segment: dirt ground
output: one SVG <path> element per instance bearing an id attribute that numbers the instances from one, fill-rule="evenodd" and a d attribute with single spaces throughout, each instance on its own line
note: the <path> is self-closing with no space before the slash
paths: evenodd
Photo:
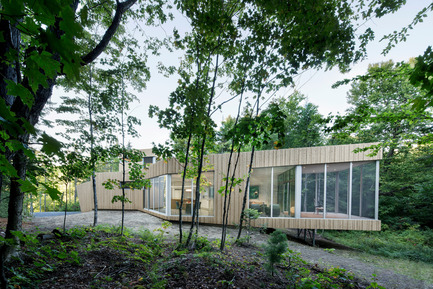
<path id="1" fill-rule="evenodd" d="M 389 289 L 394 288 L 424 288 L 433 289 L 433 284 L 427 284 L 421 281 L 410 278 L 387 269 L 380 268 L 375 266 L 350 257 L 350 252 L 343 249 L 336 249 L 331 253 L 326 251 L 321 248 L 313 247 L 289 240 L 289 248 L 294 251 L 300 252 L 303 259 L 314 264 L 318 264 L 324 267 L 330 266 L 344 268 L 353 272 L 355 276 L 370 282 L 374 273 L 377 277 L 377 282 L 382 286 Z M 162 220 L 142 212 L 134 211 L 128 211 L 125 215 L 125 226 L 133 231 L 137 231 L 145 229 L 154 230 L 161 227 Z M 37 228 L 42 231 L 49 230 L 63 226 L 63 216 L 53 216 L 49 217 L 39 217 L 28 220 Z M 88 226 L 93 224 L 93 212 L 87 212 L 67 216 L 66 227 L 69 228 L 76 226 Z M 121 211 L 98 211 L 98 224 L 116 225 L 120 225 L 121 219 Z M 201 225 L 199 229 L 199 235 L 206 236 L 211 240 L 221 238 L 221 227 L 213 226 Z M 267 235 L 254 232 L 251 242 L 258 245 L 265 243 L 268 237 Z M 178 224 L 174 223 L 167 231 L 169 235 L 174 237 L 178 232 Z M 229 235 L 235 237 L 238 230 L 233 228 L 228 230 Z M 189 224 L 185 222 L 186 228 Z"/>

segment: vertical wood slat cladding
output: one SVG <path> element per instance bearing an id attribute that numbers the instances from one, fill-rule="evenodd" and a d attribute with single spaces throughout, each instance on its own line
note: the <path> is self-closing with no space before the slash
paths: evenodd
<path id="1" fill-rule="evenodd" d="M 113 203 L 111 201 L 114 195 L 122 195 L 122 190 L 118 188 L 114 188 L 112 191 L 104 188 L 103 183 L 110 179 L 122 180 L 122 172 L 107 172 L 103 173 L 96 173 L 96 189 L 98 200 L 98 209 L 115 210 L 121 210 L 121 201 Z M 77 191 L 80 202 L 80 209 L 84 212 L 93 210 L 93 193 L 92 182 L 90 181 L 81 184 L 77 186 Z M 125 203 L 125 210 L 136 210 L 139 204 L 143 205 L 143 195 L 142 190 L 125 189 L 125 194 L 127 198 L 132 202 L 130 203 Z"/>
<path id="2" fill-rule="evenodd" d="M 382 151 L 372 157 L 368 156 L 368 152 L 353 153 L 354 149 L 367 147 L 371 144 L 360 144 L 316 147 L 260 151 L 255 152 L 253 163 L 253 168 L 317 164 L 377 160 L 382 159 Z M 333 229 L 350 230 L 380 230 L 380 221 L 372 220 L 351 220 L 317 219 L 269 218 L 260 218 L 253 223 L 259 227 L 266 224 L 268 227 L 279 228 Z M 199 222 L 214 224 L 222 224 L 224 199 L 223 195 L 218 193 L 219 188 L 226 183 L 222 180 L 226 174 L 229 161 L 229 153 L 208 156 L 209 165 L 213 165 L 214 177 L 214 217 L 201 217 Z M 103 188 L 102 183 L 109 178 L 121 179 L 121 173 L 99 173 L 97 179 L 98 204 L 100 209 L 121 209 L 121 202 L 112 204 L 111 200 L 114 195 L 120 195 L 122 190 L 118 189 L 110 191 Z M 167 161 L 160 161 L 149 166 L 145 177 L 151 178 L 163 175 L 179 173 L 183 170 L 182 164 L 173 158 Z M 245 181 L 233 189 L 228 221 L 229 225 L 238 224 L 241 211 L 243 196 L 245 189 Z M 93 209 L 93 199 L 91 186 L 88 182 L 78 186 L 78 192 L 82 211 L 88 211 Z M 127 196 L 133 203 L 124 205 L 128 209 L 143 210 L 143 194 L 141 190 L 137 191 L 127 190 Z M 250 152 L 240 153 L 239 163 L 236 169 L 235 177 L 245 178 L 247 174 L 250 161 Z M 151 214 L 169 220 L 176 221 L 178 216 L 164 216 L 157 213 L 149 212 Z M 234 153 L 231 166 L 232 173 L 236 157 Z M 191 217 L 184 217 L 184 221 L 190 221 Z"/>

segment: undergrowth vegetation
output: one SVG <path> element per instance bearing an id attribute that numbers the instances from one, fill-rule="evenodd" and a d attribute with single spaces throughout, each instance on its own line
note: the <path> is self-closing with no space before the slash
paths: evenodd
<path id="1" fill-rule="evenodd" d="M 266 251 L 262 248 L 250 245 L 231 242 L 225 251 L 218 250 L 218 241 L 211 242 L 203 237 L 195 238 L 194 249 L 184 247 L 165 237 L 165 226 L 154 231 L 144 230 L 138 233 L 124 232 L 124 236 L 119 236 L 119 227 L 100 226 L 95 228 L 86 227 L 70 229 L 65 235 L 56 230 L 51 234 L 20 234 L 21 246 L 21 253 L 7 264 L 7 274 L 11 288 L 172 288 L 349 288 L 362 288 L 352 274 L 341 268 L 321 269 L 306 263 L 298 254 L 286 248 L 278 260 L 274 260 L 272 274 L 264 269 L 269 261 Z"/>
<path id="2" fill-rule="evenodd" d="M 407 260 L 424 262 L 429 264 L 433 264 L 433 230 L 429 229 L 421 230 L 416 226 L 412 226 L 405 230 L 386 230 L 378 232 L 344 231 L 326 231 L 324 236 L 339 243 L 370 254 Z"/>

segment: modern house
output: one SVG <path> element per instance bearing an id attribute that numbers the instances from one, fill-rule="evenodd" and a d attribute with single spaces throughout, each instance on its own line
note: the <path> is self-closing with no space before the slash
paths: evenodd
<path id="1" fill-rule="evenodd" d="M 248 192 L 247 207 L 258 210 L 261 214 L 260 218 L 252 222 L 256 227 L 265 226 L 273 228 L 357 230 L 367 230 L 376 231 L 381 229 L 381 223 L 378 219 L 379 185 L 379 162 L 383 156 L 381 150 L 376 156 L 369 156 L 369 151 L 354 153 L 356 149 L 367 147 L 373 144 L 343 145 L 273 150 L 256 152 L 253 159 L 252 170 Z M 145 160 L 150 164 L 145 177 L 150 179 L 151 187 L 141 190 L 127 190 L 127 196 L 131 202 L 124 205 L 127 210 L 139 210 L 166 220 L 174 221 L 178 220 L 182 183 L 182 165 L 175 159 L 154 162 L 151 155 Z M 214 154 L 207 157 L 207 170 L 202 173 L 203 180 L 199 204 L 200 223 L 222 224 L 223 206 L 223 195 L 218 193 L 219 188 L 225 184 L 223 179 L 227 172 L 229 154 Z M 120 203 L 111 203 L 112 196 L 121 194 L 121 190 L 105 190 L 102 183 L 109 179 L 121 179 L 121 172 L 97 173 L 98 208 L 110 210 L 122 208 Z M 232 192 L 228 224 L 239 224 L 245 180 Z M 195 187 L 194 180 L 190 179 L 185 182 L 182 211 L 183 221 L 191 221 L 192 207 L 195 203 L 194 195 Z M 82 211 L 89 211 L 93 209 L 93 196 L 90 182 L 78 185 L 78 194 Z M 239 162 L 235 172 L 236 177 L 246 178 L 250 161 L 250 152 L 240 153 Z"/>

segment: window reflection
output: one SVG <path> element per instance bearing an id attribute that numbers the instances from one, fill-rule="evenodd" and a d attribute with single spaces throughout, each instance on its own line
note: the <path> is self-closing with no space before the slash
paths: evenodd
<path id="1" fill-rule="evenodd" d="M 260 212 L 262 217 L 294 217 L 295 209 L 295 168 L 292 166 L 288 167 L 262 168 L 255 168 L 251 174 L 249 190 L 249 208 L 254 209 Z"/>

